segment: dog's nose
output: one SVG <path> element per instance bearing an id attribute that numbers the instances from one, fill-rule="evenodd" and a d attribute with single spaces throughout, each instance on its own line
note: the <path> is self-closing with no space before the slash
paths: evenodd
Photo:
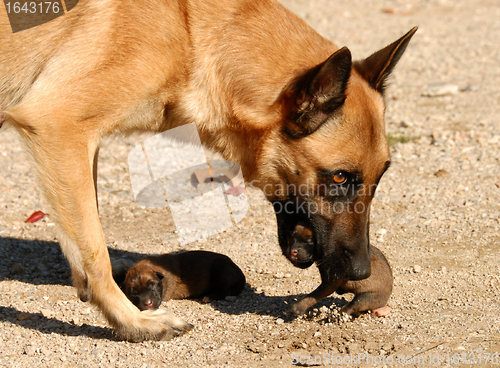
<path id="1" fill-rule="evenodd" d="M 145 305 L 148 309 L 152 309 L 153 308 L 153 304 L 152 301 L 147 301 L 146 300 Z"/>
<path id="2" fill-rule="evenodd" d="M 298 253 L 299 252 L 295 249 L 292 249 L 291 252 L 291 256 L 296 257 L 297 257 Z"/>
<path id="3" fill-rule="evenodd" d="M 360 280 L 368 278 L 371 274 L 371 265 L 370 254 L 366 255 L 358 254 L 356 258 L 352 259 L 351 257 L 351 270 L 348 275 L 348 280 Z"/>
<path id="4" fill-rule="evenodd" d="M 354 268 L 349 275 L 349 280 L 362 280 L 368 278 L 371 274 L 371 268 L 369 264 L 368 267 L 361 268 Z"/>

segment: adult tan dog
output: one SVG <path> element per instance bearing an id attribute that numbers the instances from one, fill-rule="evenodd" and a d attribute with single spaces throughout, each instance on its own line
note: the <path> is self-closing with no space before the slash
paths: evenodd
<path id="1" fill-rule="evenodd" d="M 0 114 L 7 124 L 15 127 L 33 157 L 41 185 L 53 209 L 51 213 L 59 226 L 61 248 L 71 264 L 73 280 L 81 300 L 89 300 L 97 306 L 120 335 L 131 340 L 166 338 L 190 325 L 166 312 L 141 313 L 127 298 L 113 280 L 109 257 L 98 215 L 95 184 L 98 146 L 105 135 L 137 132 L 159 132 L 195 121 L 203 144 L 240 164 L 246 181 L 262 188 L 277 212 L 280 242 L 286 242 L 299 219 L 309 222 L 331 279 L 362 279 L 371 275 L 368 241 L 369 210 L 374 187 L 389 165 L 389 151 L 385 136 L 383 90 L 387 77 L 403 53 L 416 29 L 364 60 L 353 62 L 348 48 L 339 49 L 274 0 L 81 0 L 72 11 L 40 26 L 13 33 L 9 24 L 6 7 L 0 6 Z M 371 188 L 366 191 L 343 191 L 351 188 Z"/>

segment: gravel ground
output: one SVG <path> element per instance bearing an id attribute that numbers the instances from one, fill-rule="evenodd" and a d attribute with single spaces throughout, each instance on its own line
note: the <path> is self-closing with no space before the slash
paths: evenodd
<path id="1" fill-rule="evenodd" d="M 338 320 L 338 308 L 347 302 L 336 294 L 321 303 L 305 317 L 294 319 L 285 313 L 292 302 L 320 284 L 317 269 L 297 270 L 280 254 L 273 211 L 258 191 L 248 190 L 249 212 L 241 222 L 220 234 L 181 248 L 204 249 L 227 254 L 243 269 L 249 285 L 237 299 L 204 304 L 192 300 L 168 301 L 168 308 L 194 325 L 193 331 L 172 341 L 135 343 L 119 341 L 93 306 L 79 301 L 70 283 L 69 268 L 58 247 L 50 216 L 32 225 L 23 221 L 35 211 L 46 209 L 30 165 L 13 130 L 0 133 L 1 144 L 0 211 L 0 367 L 74 367 L 79 366 L 153 367 L 160 366 L 248 367 L 290 366 L 293 358 L 302 357 L 303 366 L 315 364 L 308 356 L 339 359 L 353 366 L 387 365 L 430 366 L 439 361 L 439 366 L 461 366 L 475 358 L 477 366 L 500 366 L 490 359 L 500 352 L 500 233 L 500 114 L 498 110 L 500 78 L 500 9 L 497 0 L 426 0 L 358 0 L 350 2 L 335 0 L 288 0 L 284 3 L 325 36 L 340 46 L 347 45 L 358 59 L 388 44 L 416 25 L 420 27 L 394 74 L 387 98 L 387 119 L 393 164 L 382 180 L 371 211 L 371 240 L 385 253 L 395 272 L 394 291 L 390 300 L 391 314 L 384 318 L 361 317 L 353 321 Z M 121 140 L 107 140 L 102 148 L 99 172 L 100 213 L 111 256 L 136 260 L 147 254 L 181 250 L 171 214 L 164 209 L 142 207 L 133 201 L 126 156 L 144 137 Z M 359 353 L 369 354 L 373 362 L 344 360 Z"/>

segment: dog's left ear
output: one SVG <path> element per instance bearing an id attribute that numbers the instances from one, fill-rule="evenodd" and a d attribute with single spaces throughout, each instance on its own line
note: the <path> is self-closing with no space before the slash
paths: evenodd
<path id="1" fill-rule="evenodd" d="M 336 109 L 343 105 L 346 97 L 345 91 L 351 72 L 352 61 L 350 52 L 348 48 L 344 47 L 335 52 L 324 62 L 309 70 L 284 89 L 281 102 L 285 121 L 285 129 L 286 133 L 295 138 L 303 137 L 312 133 L 318 129 L 329 117 Z"/>
<path id="2" fill-rule="evenodd" d="M 353 67 L 372 87 L 383 95 L 385 90 L 385 86 L 387 78 L 403 54 L 408 44 L 419 27 L 414 27 L 406 34 L 395 42 L 380 50 L 363 60 L 354 62 Z"/>

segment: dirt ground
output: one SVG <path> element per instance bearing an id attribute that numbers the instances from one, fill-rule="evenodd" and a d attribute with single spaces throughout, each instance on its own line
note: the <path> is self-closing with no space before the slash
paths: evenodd
<path id="1" fill-rule="evenodd" d="M 320 33 L 340 46 L 348 45 L 355 58 L 362 58 L 395 40 L 417 24 L 419 28 L 397 68 L 388 91 L 386 117 L 393 164 L 381 181 L 371 212 L 371 239 L 386 255 L 394 270 L 394 291 L 388 303 L 393 312 L 383 319 L 364 315 L 352 322 L 335 319 L 338 308 L 346 303 L 343 296 L 334 295 L 323 301 L 305 317 L 293 318 L 286 313 L 291 303 L 320 284 L 316 266 L 306 270 L 295 269 L 281 254 L 277 241 L 274 213 L 258 191 L 248 190 L 249 213 L 239 224 L 218 235 L 181 248 L 214 250 L 228 255 L 244 270 L 248 285 L 237 299 L 203 304 L 193 300 L 171 301 L 163 306 L 194 325 L 193 331 L 170 341 L 135 343 L 119 341 L 93 306 L 79 301 L 70 283 L 69 268 L 58 247 L 50 216 L 32 225 L 23 221 L 31 214 L 46 207 L 30 165 L 13 131 L 0 131 L 0 366 L 5 367 L 126 367 L 197 366 L 266 367 L 300 365 L 398 366 L 500 366 L 500 108 L 500 8 L 497 0 L 374 0 L 285 0 L 284 4 L 303 18 Z M 172 217 L 166 209 L 143 208 L 133 201 L 126 156 L 144 137 L 122 139 L 107 140 L 100 152 L 99 183 L 100 214 L 111 256 L 136 260 L 147 254 L 181 250 Z"/>

